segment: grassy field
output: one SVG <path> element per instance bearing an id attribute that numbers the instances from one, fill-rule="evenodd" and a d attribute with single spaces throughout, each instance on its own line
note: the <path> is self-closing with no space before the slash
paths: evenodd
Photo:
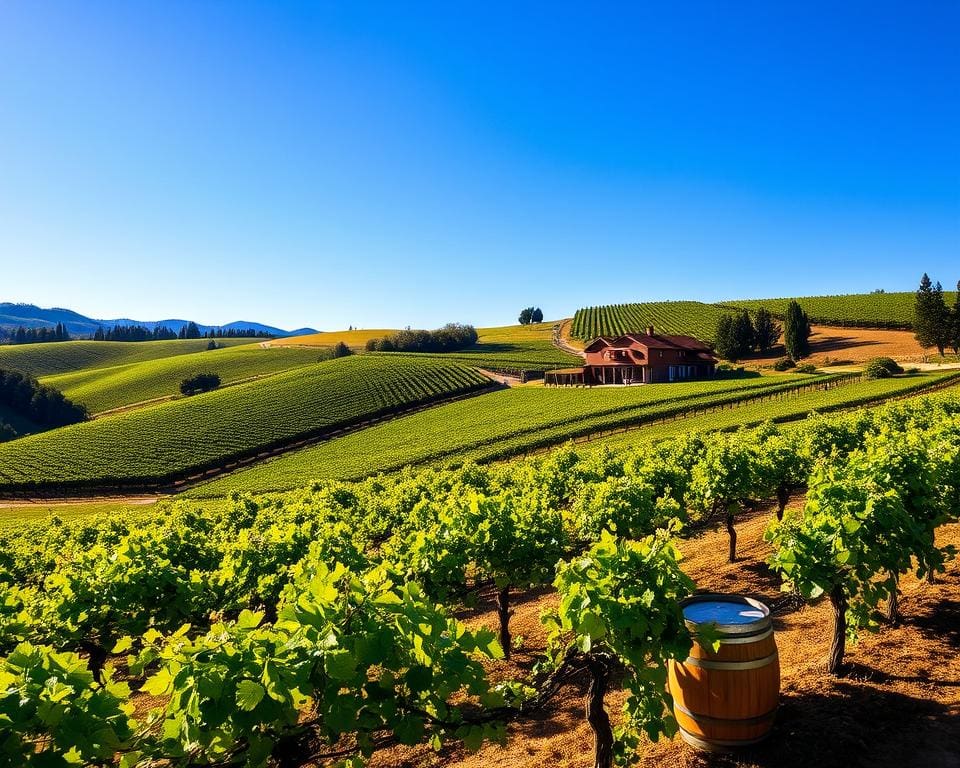
<path id="1" fill-rule="evenodd" d="M 729 311 L 712 305 L 693 301 L 667 301 L 590 307 L 577 310 L 573 319 L 570 332 L 575 339 L 591 339 L 598 336 L 616 336 L 631 332 L 642 332 L 652 324 L 656 333 L 667 334 L 690 335 L 705 341 L 712 341 L 718 319 Z"/>
<path id="2" fill-rule="evenodd" d="M 416 357 L 441 359 L 494 370 L 520 371 L 525 370 L 539 370 L 574 365 L 580 363 L 580 358 L 566 353 L 554 347 L 551 340 L 554 322 L 544 322 L 537 324 L 494 327 L 478 329 L 478 341 L 476 345 L 457 352 L 443 353 L 419 353 Z M 387 329 L 329 332 L 272 341 L 270 346 L 293 346 L 300 345 L 329 347 L 341 340 L 356 351 L 362 351 L 367 339 L 387 335 L 395 331 Z"/>
<path id="3" fill-rule="evenodd" d="M 647 387 L 578 389 L 546 388 L 519 388 L 498 391 L 468 400 L 442 405 L 295 452 L 216 480 L 193 491 L 197 495 L 221 495 L 233 490 L 269 490 L 293 488 L 315 478 L 349 479 L 399 468 L 408 464 L 466 458 L 487 458 L 500 451 L 518 452 L 546 443 L 558 443 L 577 435 L 630 422 L 648 420 L 675 409 L 736 399 L 783 386 L 807 385 L 816 379 L 795 375 L 779 375 L 738 380 L 665 384 Z"/>
<path id="4" fill-rule="evenodd" d="M 341 341 L 356 351 L 362 351 L 368 339 L 382 337 L 396 332 L 396 329 L 359 329 L 357 330 L 333 331 L 275 339 L 269 342 L 271 347 L 281 347 L 300 346 L 329 348 Z"/>
<path id="5" fill-rule="evenodd" d="M 24 487 L 67 488 L 75 486 L 102 487 L 113 484 L 148 485 L 196 470 L 220 465 L 231 460 L 407 406 L 487 386 L 490 382 L 477 372 L 455 363 L 374 356 L 356 356 L 316 364 L 248 383 L 111 416 L 20 439 L 0 445 L 0 491 Z"/>
<path id="6" fill-rule="evenodd" d="M 20 370 L 37 378 L 88 369 L 122 365 L 205 351 L 210 340 L 204 339 L 136 342 L 76 341 L 18 345 L 0 345 L 0 368 Z M 217 343 L 226 346 L 251 345 L 251 339 L 218 339 Z"/>
<path id="7" fill-rule="evenodd" d="M 257 344 L 239 346 L 151 360 L 106 368 L 91 369 L 43 378 L 41 382 L 60 390 L 73 401 L 85 405 L 91 413 L 98 413 L 158 398 L 179 395 L 178 385 L 183 379 L 201 372 L 211 372 L 219 375 L 223 384 L 276 373 L 318 362 L 319 350 L 307 348 L 265 348 Z"/>

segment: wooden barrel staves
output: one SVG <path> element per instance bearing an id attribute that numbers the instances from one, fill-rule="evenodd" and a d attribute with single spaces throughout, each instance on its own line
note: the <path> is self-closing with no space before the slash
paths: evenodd
<path id="1" fill-rule="evenodd" d="M 682 604 L 685 620 L 694 637 L 703 625 L 714 625 L 713 631 L 721 643 L 717 651 L 695 641 L 687 659 L 683 662 L 671 661 L 669 667 L 669 688 L 674 701 L 674 714 L 684 740 L 695 748 L 711 751 L 727 751 L 759 742 L 770 733 L 778 706 L 780 677 L 779 662 L 769 608 L 761 602 L 740 596 L 715 594 L 700 594 L 687 599 Z"/>

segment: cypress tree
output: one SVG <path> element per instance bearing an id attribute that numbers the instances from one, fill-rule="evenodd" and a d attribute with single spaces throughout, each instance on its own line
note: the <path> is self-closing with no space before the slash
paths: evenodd
<path id="1" fill-rule="evenodd" d="M 756 319 L 754 325 L 754 334 L 755 346 L 759 352 L 764 353 L 777 344 L 779 340 L 782 330 L 780 325 L 776 323 L 771 313 L 766 309 L 761 307 L 756 313 Z"/>
<path id="2" fill-rule="evenodd" d="M 943 356 L 946 347 L 951 341 L 951 320 L 950 313 L 945 304 L 942 287 L 938 281 L 935 286 L 925 272 L 916 293 L 914 326 L 915 338 L 922 347 L 936 347 Z"/>
<path id="3" fill-rule="evenodd" d="M 951 314 L 951 333 L 950 344 L 955 354 L 960 354 L 960 281 L 957 282 L 957 291 Z"/>
<path id="4" fill-rule="evenodd" d="M 809 339 L 811 332 L 809 318 L 797 301 L 791 300 L 785 312 L 783 330 L 784 342 L 787 354 L 792 360 L 798 360 L 808 355 L 810 350 Z"/>

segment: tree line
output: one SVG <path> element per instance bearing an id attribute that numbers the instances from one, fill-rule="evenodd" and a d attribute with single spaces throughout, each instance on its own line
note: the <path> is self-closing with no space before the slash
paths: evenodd
<path id="1" fill-rule="evenodd" d="M 927 273 L 924 273 L 916 293 L 914 329 L 916 341 L 923 347 L 936 347 L 940 355 L 944 355 L 947 348 L 953 349 L 954 354 L 960 354 L 960 280 L 957 284 L 957 294 L 952 308 L 947 306 L 940 281 L 933 284 Z"/>
<path id="2" fill-rule="evenodd" d="M 745 309 L 733 314 L 725 314 L 719 318 L 715 334 L 714 347 L 717 354 L 724 359 L 735 361 L 744 357 L 755 351 L 763 354 L 776 345 L 783 336 L 786 353 L 794 361 L 809 355 L 809 338 L 812 332 L 809 317 L 796 300 L 789 303 L 784 316 L 782 325 L 775 320 L 771 312 L 764 308 L 758 309 L 753 317 Z"/>
<path id="3" fill-rule="evenodd" d="M 88 416 L 86 407 L 72 402 L 56 389 L 42 385 L 34 378 L 20 371 L 0 369 L 0 404 L 17 416 L 34 425 L 42 431 L 86 420 Z M 11 425 L 0 422 L 0 442 L 18 436 L 18 430 Z"/>
<path id="4" fill-rule="evenodd" d="M 203 332 L 195 322 L 191 321 L 182 327 L 178 333 L 166 326 L 157 326 L 152 329 L 139 324 L 127 325 L 118 325 L 105 329 L 100 326 L 92 337 L 94 341 L 131 341 L 135 342 L 164 340 L 187 339 L 248 338 L 272 338 L 271 334 L 253 329 L 225 329 L 221 328 L 213 329 Z"/>
<path id="5" fill-rule="evenodd" d="M 10 344 L 22 344 L 41 343 L 72 340 L 65 325 L 58 322 L 54 328 L 43 327 L 39 328 L 26 328 L 21 326 L 14 330 L 2 330 L 4 342 Z"/>
<path id="6" fill-rule="evenodd" d="M 441 328 L 432 331 L 407 329 L 382 337 L 368 339 L 366 346 L 366 351 L 389 352 L 450 352 L 466 348 L 476 343 L 478 339 L 477 330 L 470 324 L 448 323 Z"/>

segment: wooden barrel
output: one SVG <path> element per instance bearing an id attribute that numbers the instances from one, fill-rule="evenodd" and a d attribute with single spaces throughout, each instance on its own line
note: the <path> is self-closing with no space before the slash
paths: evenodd
<path id="1" fill-rule="evenodd" d="M 715 594 L 699 594 L 682 602 L 685 620 L 694 637 L 702 625 L 713 624 L 721 642 L 717 653 L 695 641 L 688 658 L 683 662 L 671 661 L 669 667 L 669 688 L 674 701 L 674 714 L 684 740 L 696 748 L 711 751 L 728 751 L 762 741 L 770 732 L 778 706 L 780 677 L 779 662 L 769 608 L 761 602 L 740 596 Z"/>

